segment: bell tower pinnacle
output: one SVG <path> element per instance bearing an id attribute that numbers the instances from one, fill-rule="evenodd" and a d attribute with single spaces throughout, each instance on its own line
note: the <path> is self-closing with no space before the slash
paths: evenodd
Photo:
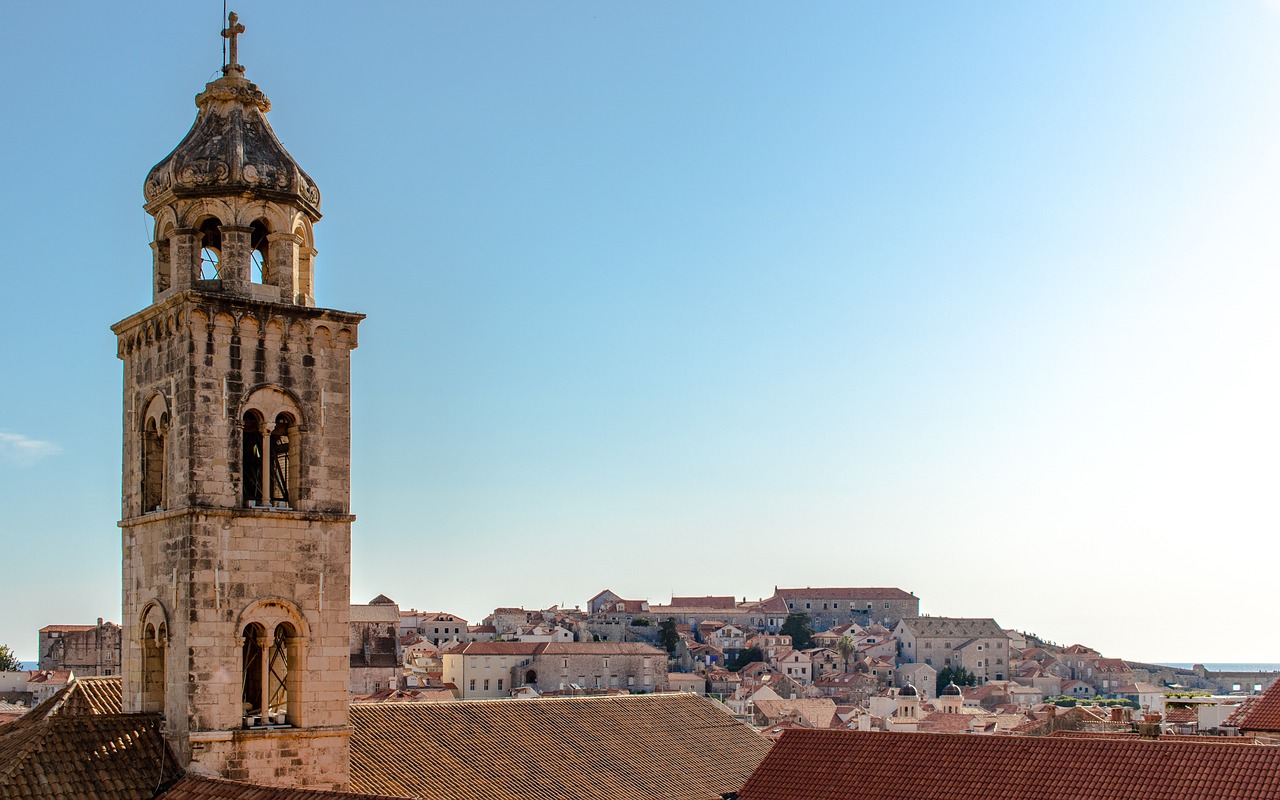
<path id="1" fill-rule="evenodd" d="M 348 628 L 350 561 L 350 356 L 363 315 L 315 307 L 313 226 L 321 219 L 319 189 L 279 142 L 266 117 L 271 104 L 239 65 L 238 38 L 246 29 L 232 12 L 222 33 L 231 51 L 222 75 L 196 96 L 196 121 L 177 147 L 149 171 L 144 184 L 145 210 L 153 218 L 152 303 L 113 327 L 124 369 L 122 522 L 124 635 L 123 704 L 125 711 L 161 711 L 169 745 L 188 772 L 279 786 L 347 787 L 348 780 Z"/>

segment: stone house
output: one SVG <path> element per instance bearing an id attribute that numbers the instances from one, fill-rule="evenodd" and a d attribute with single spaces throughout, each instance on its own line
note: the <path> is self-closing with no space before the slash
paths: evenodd
<path id="1" fill-rule="evenodd" d="M 906 663 L 899 665 L 895 679 L 895 684 L 899 689 L 909 685 L 914 686 L 918 691 L 919 696 L 926 699 L 936 697 L 936 688 L 937 670 L 931 665 L 921 662 L 919 663 Z"/>
<path id="2" fill-rule="evenodd" d="M 812 661 L 806 652 L 790 649 L 778 652 L 770 661 L 778 672 L 786 675 L 802 685 L 808 685 L 812 679 Z"/>
<path id="3" fill-rule="evenodd" d="M 745 643 L 747 649 L 758 648 L 764 655 L 766 660 L 771 661 L 780 653 L 792 648 L 792 639 L 789 635 L 771 634 L 758 634 L 748 638 Z"/>
<path id="4" fill-rule="evenodd" d="M 621 613 L 635 615 L 646 614 L 650 612 L 648 600 L 627 600 L 607 589 L 588 600 L 588 615 L 593 616 L 606 613 Z"/>
<path id="5" fill-rule="evenodd" d="M 121 667 L 121 627 L 115 623 L 98 618 L 96 625 L 51 625 L 41 628 L 38 634 L 38 668 L 42 670 L 70 670 L 83 677 L 119 675 Z"/>
<path id="6" fill-rule="evenodd" d="M 705 620 L 714 620 L 743 628 L 775 633 L 780 629 L 787 615 L 785 603 L 778 598 L 771 598 L 754 601 L 743 600 L 738 603 L 733 596 L 675 597 L 666 605 L 651 605 L 650 609 L 654 620 L 673 618 L 679 623 L 688 624 L 696 628 Z"/>
<path id="7" fill-rule="evenodd" d="M 448 612 L 424 612 L 411 609 L 401 612 L 400 632 L 402 636 L 411 632 L 416 633 L 424 639 L 438 646 L 452 642 L 463 642 L 471 640 L 468 622 L 459 616 Z"/>
<path id="8" fill-rule="evenodd" d="M 775 596 L 785 603 L 788 613 L 808 613 L 814 630 L 826 630 L 845 623 L 855 622 L 863 626 L 877 621 L 892 628 L 902 618 L 919 616 L 919 599 L 912 593 L 896 588 L 875 587 L 831 588 L 806 587 L 790 589 L 775 589 Z"/>
<path id="9" fill-rule="evenodd" d="M 369 604 L 351 605 L 349 615 L 350 649 L 349 692 L 354 695 L 369 695 L 383 690 L 399 688 L 403 669 L 400 641 L 401 614 L 395 602 L 381 595 Z"/>
<path id="10" fill-rule="evenodd" d="M 814 647 L 803 651 L 809 658 L 812 666 L 811 675 L 814 680 L 825 674 L 833 673 L 842 671 L 844 667 L 844 660 L 837 651 L 828 647 Z"/>
<path id="11" fill-rule="evenodd" d="M 898 641 L 898 658 L 905 663 L 927 663 L 940 671 L 946 667 L 962 667 L 977 677 L 980 682 L 990 680 L 1004 680 L 1009 672 L 1010 652 L 1007 633 L 991 618 L 909 617 L 899 621 L 895 634 Z"/>
<path id="12" fill-rule="evenodd" d="M 468 644 L 443 654 L 443 680 L 457 686 L 460 699 L 508 697 L 513 689 L 529 685 L 540 693 L 567 690 L 575 687 L 585 689 L 625 689 L 634 693 L 649 692 L 665 689 L 668 664 L 666 651 L 639 643 L 571 642 L 492 642 Z"/>

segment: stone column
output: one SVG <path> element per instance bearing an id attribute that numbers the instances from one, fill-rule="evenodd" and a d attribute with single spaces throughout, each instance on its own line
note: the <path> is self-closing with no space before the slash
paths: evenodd
<path id="1" fill-rule="evenodd" d="M 251 274 L 251 257 L 252 251 L 251 242 L 252 228 L 222 225 L 220 229 L 221 235 L 221 257 L 219 269 L 223 290 L 233 294 L 248 294 Z"/>
<path id="2" fill-rule="evenodd" d="M 189 228 L 182 228 L 173 231 L 170 237 L 169 255 L 172 275 L 171 288 L 180 291 L 191 288 L 194 281 L 198 279 L 200 274 L 200 236 L 197 230 Z"/>
<path id="3" fill-rule="evenodd" d="M 269 264 L 270 275 L 267 282 L 280 288 L 280 301 L 286 303 L 297 303 L 299 250 L 302 240 L 294 233 L 272 233 L 267 236 L 270 265 Z"/>

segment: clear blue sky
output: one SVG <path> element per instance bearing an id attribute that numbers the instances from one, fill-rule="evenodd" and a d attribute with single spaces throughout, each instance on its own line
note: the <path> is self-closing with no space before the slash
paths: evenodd
<path id="1" fill-rule="evenodd" d="M 1257 0 L 1043 3 L 746 2 L 289 4 L 235 3 L 246 27 L 240 59 L 275 105 L 268 119 L 325 195 L 317 267 L 319 304 L 368 314 L 354 359 L 353 595 L 479 618 L 497 605 L 581 604 L 602 588 L 663 602 L 673 593 L 766 596 L 778 585 L 892 585 L 915 591 L 926 613 L 983 617 L 1121 657 L 1186 661 L 1280 660 L 1274 629 L 1277 544 L 1280 152 L 1280 3 Z M 221 66 L 220 3 L 7 4 L 5 122 L 0 127 L 5 392 L 0 393 L 1 639 L 32 659 L 41 625 L 119 618 L 120 364 L 108 326 L 150 302 L 150 224 L 142 209 L 142 178 L 188 131 L 196 94 Z"/>

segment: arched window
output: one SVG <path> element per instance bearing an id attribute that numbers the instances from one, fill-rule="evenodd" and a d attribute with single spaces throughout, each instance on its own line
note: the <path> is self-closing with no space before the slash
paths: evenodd
<path id="1" fill-rule="evenodd" d="M 165 654 L 167 643 L 167 631 L 166 626 L 162 621 L 158 627 L 150 622 L 145 626 L 142 647 L 142 712 L 147 713 L 163 712 L 165 704 Z"/>
<path id="2" fill-rule="evenodd" d="M 242 474 L 243 478 L 243 499 L 247 505 L 265 505 L 263 493 L 265 430 L 262 418 L 258 412 L 252 410 L 244 413 L 243 422 Z"/>
<path id="3" fill-rule="evenodd" d="M 269 244 L 268 237 L 270 231 L 262 220 L 252 222 L 250 239 L 251 253 L 251 260 L 250 279 L 252 283 L 261 284 L 272 283 L 268 257 Z"/>
<path id="4" fill-rule="evenodd" d="M 163 509 L 165 502 L 164 492 L 165 460 L 165 448 L 164 435 L 161 429 L 165 420 L 154 417 L 148 417 L 142 439 L 142 513 L 146 514 Z"/>
<path id="5" fill-rule="evenodd" d="M 252 393 L 243 406 L 241 463 L 243 480 L 242 493 L 245 505 L 280 509 L 295 509 L 300 498 L 301 442 L 303 429 L 297 403 L 291 396 L 275 387 L 264 387 Z"/>
<path id="6" fill-rule="evenodd" d="M 297 635 L 293 626 L 286 621 L 275 625 L 269 636 L 265 627 L 255 621 L 246 626 L 243 632 L 242 653 L 242 703 L 246 727 L 294 724 L 297 699 L 296 675 L 291 672 L 290 666 L 296 656 Z M 292 695 L 295 703 L 289 702 Z"/>
<path id="7" fill-rule="evenodd" d="M 199 279 L 206 280 L 215 280 L 221 277 L 220 263 L 221 259 L 222 239 L 220 223 L 217 219 L 212 217 L 203 221 L 199 228 L 201 260 Z"/>
<path id="8" fill-rule="evenodd" d="M 271 446 L 271 503 L 278 506 L 282 503 L 286 506 L 290 506 L 290 499 L 293 495 L 294 477 L 295 470 L 292 461 L 292 442 L 296 437 L 290 434 L 296 426 L 290 415 L 282 413 L 276 416 L 270 438 Z"/>

